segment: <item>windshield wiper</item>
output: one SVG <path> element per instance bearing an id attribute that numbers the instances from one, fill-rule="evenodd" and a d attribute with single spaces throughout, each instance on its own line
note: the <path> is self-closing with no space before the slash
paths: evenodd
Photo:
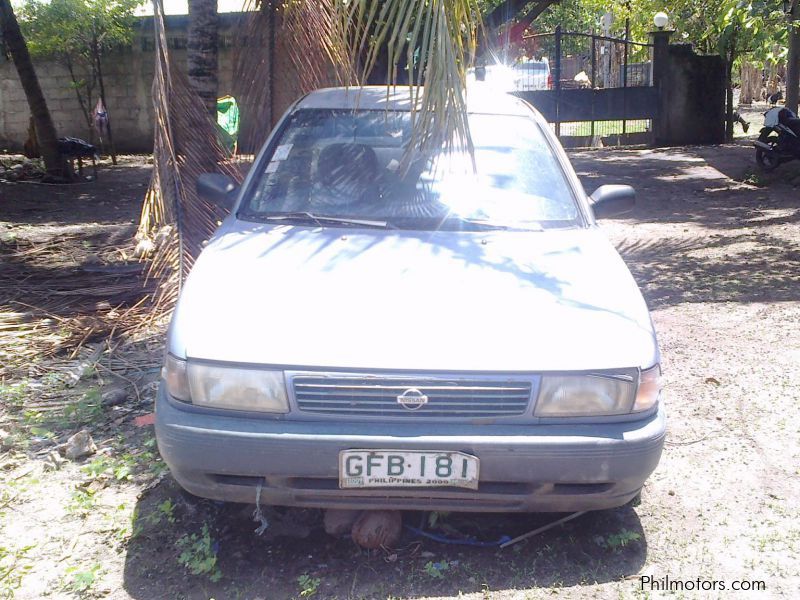
<path id="1" fill-rule="evenodd" d="M 296 211 L 298 212 L 274 213 L 267 214 L 247 213 L 243 216 L 245 216 L 268 222 L 277 221 L 310 222 L 320 226 L 327 224 L 338 224 L 353 225 L 372 228 L 384 229 L 395 228 L 386 221 L 370 220 L 342 217 L 338 217 L 319 215 L 306 211 Z"/>
<path id="2" fill-rule="evenodd" d="M 511 222 L 492 219 L 485 219 L 465 217 L 457 215 L 450 215 L 441 222 L 453 221 L 457 221 L 461 223 L 478 226 L 482 229 L 497 230 L 511 230 L 534 231 L 543 231 L 542 227 L 539 223 L 533 222 Z"/>

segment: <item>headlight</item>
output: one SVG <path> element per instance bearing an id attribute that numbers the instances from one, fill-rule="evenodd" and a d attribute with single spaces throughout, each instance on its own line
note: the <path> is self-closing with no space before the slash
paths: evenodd
<path id="1" fill-rule="evenodd" d="M 659 398 L 661 388 L 660 365 L 639 372 L 633 371 L 606 374 L 604 373 L 581 375 L 546 375 L 542 377 L 541 384 L 534 415 L 540 417 L 577 417 L 622 415 L 647 410 L 653 407 Z"/>
<path id="2" fill-rule="evenodd" d="M 648 410 L 658 401 L 663 385 L 660 364 L 640 373 L 640 379 L 635 402 L 633 407 L 632 412 L 638 412 Z"/>
<path id="3" fill-rule="evenodd" d="M 283 372 L 279 371 L 225 367 L 189 362 L 187 371 L 192 403 L 199 406 L 218 408 L 276 413 L 288 413 L 288 403 Z"/>
<path id="4" fill-rule="evenodd" d="M 185 360 L 178 359 L 173 356 L 168 354 L 162 369 L 162 378 L 164 379 L 167 391 L 175 399 L 185 402 L 191 402 L 186 368 L 187 364 Z"/>

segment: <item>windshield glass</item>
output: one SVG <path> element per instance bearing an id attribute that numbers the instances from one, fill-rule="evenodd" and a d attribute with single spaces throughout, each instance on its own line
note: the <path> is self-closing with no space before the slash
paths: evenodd
<path id="1" fill-rule="evenodd" d="M 529 228 L 577 227 L 581 222 L 577 205 L 560 166 L 537 123 L 531 118 L 518 116 L 470 115 L 470 122 L 475 150 L 475 166 L 468 153 L 443 153 L 417 157 L 406 171 L 401 168 L 405 145 L 410 141 L 411 119 L 409 112 L 307 109 L 293 115 L 238 214 L 243 219 L 335 217 L 342 219 L 378 220 L 399 228 L 430 229 L 473 229 L 481 227 Z"/>

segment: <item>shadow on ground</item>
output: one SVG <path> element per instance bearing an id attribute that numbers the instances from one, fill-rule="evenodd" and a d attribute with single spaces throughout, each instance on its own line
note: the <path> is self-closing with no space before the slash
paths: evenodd
<path id="1" fill-rule="evenodd" d="M 758 302 L 795 301 L 800 299 L 800 248 L 770 234 L 758 232 L 736 236 L 663 239 L 650 242 L 637 239 L 617 239 L 617 248 L 629 267 L 651 309 L 664 307 L 686 302 Z"/>
<path id="2" fill-rule="evenodd" d="M 118 224 L 122 222 L 134 223 L 140 211 L 153 166 L 146 164 L 145 157 L 120 157 L 121 168 L 99 168 L 97 181 L 75 183 L 66 185 L 42 184 L 37 181 L 27 182 L 0 182 L 0 222 L 17 225 L 40 225 L 51 223 L 63 228 L 72 225 L 89 225 Z"/>
<path id="3" fill-rule="evenodd" d="M 302 509 L 273 509 L 269 515 L 270 526 L 261 538 L 254 533 L 253 506 L 212 502 L 187 495 L 169 476 L 138 502 L 133 536 L 125 559 L 124 588 L 134 598 L 263 598 L 276 599 L 300 597 L 304 589 L 316 586 L 318 598 L 364 598 L 454 596 L 463 593 L 551 587 L 572 587 L 617 580 L 637 574 L 645 562 L 648 546 L 638 517 L 632 506 L 590 513 L 506 549 L 449 545 L 419 537 L 407 529 L 397 549 L 370 551 L 360 549 L 348 538 L 336 539 L 324 533 L 321 511 Z M 504 535 L 514 537 L 564 516 L 543 514 L 451 514 L 443 518 L 439 527 L 492 542 Z M 202 569 L 203 560 L 216 555 L 217 565 L 195 575 L 179 563 L 183 552 L 183 562 Z M 428 513 L 406 512 L 403 522 L 418 527 Z M 202 537 L 204 525 L 210 534 L 206 542 Z M 212 582 L 217 567 L 221 578 Z"/>
<path id="4" fill-rule="evenodd" d="M 751 146 L 744 143 L 716 147 L 574 152 L 571 157 L 586 190 L 590 192 L 604 183 L 628 183 L 637 189 L 637 205 L 633 212 L 601 223 L 630 268 L 651 309 L 687 302 L 756 302 L 800 300 L 800 249 L 793 234 L 800 222 L 800 190 L 788 182 L 794 173 L 800 174 L 800 162 L 787 164 L 768 176 L 757 174 Z"/>
<path id="5" fill-rule="evenodd" d="M 602 184 L 617 183 L 632 185 L 637 191 L 637 205 L 633 212 L 618 218 L 636 223 L 655 222 L 694 225 L 711 233 L 715 231 L 765 225 L 772 211 L 781 211 L 774 224 L 800 222 L 800 192 L 793 181 L 800 176 L 800 160 L 784 165 L 772 174 L 760 173 L 755 164 L 752 149 L 743 143 L 714 147 L 625 150 L 612 149 L 569 153 L 570 157 L 587 192 L 591 193 Z"/>

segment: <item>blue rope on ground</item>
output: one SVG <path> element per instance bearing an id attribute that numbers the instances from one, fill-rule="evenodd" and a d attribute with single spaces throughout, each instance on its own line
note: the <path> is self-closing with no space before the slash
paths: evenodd
<path id="1" fill-rule="evenodd" d="M 511 540 L 511 537 L 504 535 L 496 541 L 490 542 L 477 540 L 471 537 L 463 538 L 453 538 L 442 535 L 429 532 L 423 530 L 409 525 L 404 525 L 407 529 L 415 534 L 441 543 L 453 545 L 462 545 L 476 547 L 497 547 Z"/>

